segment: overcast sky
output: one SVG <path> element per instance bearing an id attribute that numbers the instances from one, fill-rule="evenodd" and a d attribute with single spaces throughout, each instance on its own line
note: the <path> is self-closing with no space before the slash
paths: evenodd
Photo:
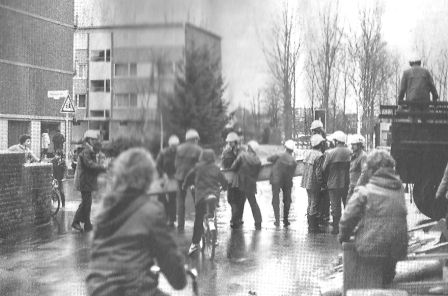
<path id="1" fill-rule="evenodd" d="M 250 96 L 266 86 L 269 76 L 262 48 L 266 41 L 273 23 L 280 15 L 282 0 L 117 0 L 76 0 L 77 4 L 84 2 L 85 9 L 82 16 L 85 22 L 93 24 L 111 24 L 188 21 L 212 31 L 222 37 L 223 73 L 227 82 L 227 95 L 232 101 L 230 106 L 235 107 L 240 104 L 248 106 Z M 383 35 L 389 46 L 403 56 L 403 67 L 416 42 L 426 42 L 429 48 L 438 48 L 448 42 L 448 0 L 384 0 L 379 2 L 384 7 L 383 24 Z M 362 5 L 373 5 L 376 1 L 369 0 L 339 0 L 340 15 L 347 26 L 356 28 L 358 23 L 358 13 Z M 299 13 L 302 21 L 317 15 L 320 7 L 324 6 L 329 0 L 291 0 L 287 2 L 291 10 Z M 299 91 L 303 86 L 304 77 L 299 77 Z M 337 1 L 330 1 L 334 5 Z"/>

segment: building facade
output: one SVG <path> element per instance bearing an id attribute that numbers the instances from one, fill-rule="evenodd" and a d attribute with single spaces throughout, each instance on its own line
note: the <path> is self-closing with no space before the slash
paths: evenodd
<path id="1" fill-rule="evenodd" d="M 206 46 L 214 59 L 221 60 L 221 40 L 219 36 L 187 23 L 165 23 L 163 24 L 146 24 L 111 26 L 83 27 L 78 29 L 75 35 L 75 62 L 76 74 L 74 78 L 74 93 L 77 109 L 75 123 L 73 129 L 73 141 L 79 139 L 85 130 L 92 129 L 99 130 L 106 141 L 121 137 L 146 134 L 150 137 L 158 135 L 163 121 L 163 107 L 167 99 L 174 94 L 174 89 L 177 75 L 179 70 L 185 62 L 185 51 L 200 47 Z"/>
<path id="2" fill-rule="evenodd" d="M 0 5 L 0 130 L 0 149 L 6 149 L 10 146 L 18 143 L 18 139 L 21 134 L 31 134 L 33 152 L 40 156 L 41 140 L 41 132 L 48 128 L 50 132 L 50 138 L 58 129 L 70 139 L 70 124 L 66 124 L 65 115 L 60 113 L 65 98 L 48 98 L 48 91 L 57 90 L 65 90 L 72 95 L 73 75 L 73 41 L 74 27 L 73 23 L 74 7 L 73 1 L 46 0 L 29 1 L 20 0 L 16 1 L 2 1 Z"/>

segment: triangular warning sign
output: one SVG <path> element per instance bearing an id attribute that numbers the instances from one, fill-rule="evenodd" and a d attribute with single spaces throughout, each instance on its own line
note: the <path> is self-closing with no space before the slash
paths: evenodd
<path id="1" fill-rule="evenodd" d="M 61 108 L 60 112 L 63 113 L 74 113 L 75 111 L 74 105 L 71 99 L 70 95 L 67 95 L 67 96 Z"/>

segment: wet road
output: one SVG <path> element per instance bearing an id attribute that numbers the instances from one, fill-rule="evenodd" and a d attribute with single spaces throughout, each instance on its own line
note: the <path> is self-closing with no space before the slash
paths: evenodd
<path id="1" fill-rule="evenodd" d="M 243 229 L 233 231 L 229 226 L 230 208 L 222 194 L 218 211 L 218 243 L 214 262 L 202 259 L 200 253 L 188 259 L 188 263 L 199 270 L 199 288 L 202 295 L 319 295 L 317 282 L 327 271 L 341 249 L 334 236 L 328 233 L 308 235 L 305 218 L 307 199 L 305 191 L 299 187 L 300 177 L 294 179 L 293 200 L 290 216 L 291 224 L 288 229 L 281 227 L 277 228 L 273 225 L 274 219 L 270 202 L 271 196 L 269 182 L 259 182 L 257 199 L 263 216 L 262 231 L 255 231 L 249 204 L 246 203 Z M 16 233 L 0 240 L 0 295 L 86 295 L 84 282 L 89 258 L 89 249 L 92 233 L 85 234 L 72 231 L 69 227 L 80 200 L 80 193 L 72 191 L 70 179 L 65 185 L 68 198 L 66 209 L 60 212 L 49 224 Z M 171 230 L 180 247 L 187 254 L 192 234 L 194 212 L 191 199 L 188 198 L 186 232 L 179 235 L 176 230 Z M 191 284 L 184 291 L 173 291 L 161 276 L 160 288 L 173 295 L 191 295 Z M 94 198 L 92 213 L 93 221 L 99 206 L 99 198 Z M 408 217 L 409 221 L 415 220 L 412 215 L 416 215 L 414 210 Z"/>

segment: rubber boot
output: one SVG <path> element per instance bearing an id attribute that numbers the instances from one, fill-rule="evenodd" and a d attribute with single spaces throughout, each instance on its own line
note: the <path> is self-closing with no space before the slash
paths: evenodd
<path id="1" fill-rule="evenodd" d="M 289 218 L 290 205 L 284 205 L 283 219 L 283 223 L 285 227 L 288 227 L 290 224 L 289 220 L 288 216 Z"/>
<path id="2" fill-rule="evenodd" d="M 321 232 L 319 227 L 317 217 L 315 216 L 308 216 L 308 232 L 313 233 L 319 233 Z"/>
<path id="3" fill-rule="evenodd" d="M 340 218 L 338 217 L 333 217 L 333 224 L 331 234 L 335 235 L 339 233 L 339 222 Z"/>
<path id="4" fill-rule="evenodd" d="M 280 224 L 280 211 L 279 207 L 277 207 L 273 206 L 275 220 L 274 224 L 275 226 L 279 226 Z"/>

